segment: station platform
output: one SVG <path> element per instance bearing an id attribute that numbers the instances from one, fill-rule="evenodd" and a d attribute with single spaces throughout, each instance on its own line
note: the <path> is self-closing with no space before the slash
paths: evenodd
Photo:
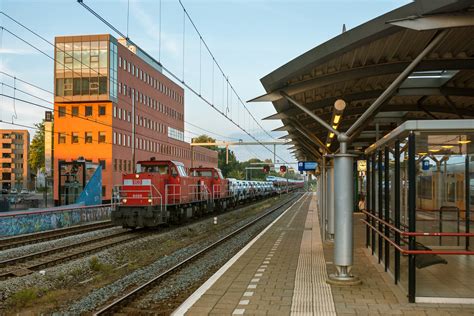
<path id="1" fill-rule="evenodd" d="M 355 214 L 355 245 L 353 273 L 362 278 L 362 284 L 354 286 L 334 286 L 326 283 L 328 273 L 332 273 L 332 242 L 323 242 L 321 238 L 316 199 L 316 195 L 312 193 L 305 193 L 268 227 L 257 236 L 198 289 L 175 311 L 173 315 L 380 315 L 474 315 L 474 305 L 458 304 L 430 304 L 408 303 L 406 296 L 399 287 L 394 284 L 365 248 L 364 241 L 364 227 L 360 221 L 361 215 Z"/>

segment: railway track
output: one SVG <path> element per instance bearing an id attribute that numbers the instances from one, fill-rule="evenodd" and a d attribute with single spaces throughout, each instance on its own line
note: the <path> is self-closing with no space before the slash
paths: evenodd
<path id="1" fill-rule="evenodd" d="M 233 231 L 227 235 L 223 237 L 188 257 L 167 270 L 153 277 L 148 281 L 132 289 L 127 293 L 111 302 L 94 313 L 94 315 L 108 315 L 118 311 L 124 308 L 138 297 L 157 285 L 166 278 L 177 272 L 186 266 L 191 264 L 196 260 L 205 254 L 244 231 L 269 215 L 283 208 L 297 199 L 298 195 L 278 205 L 273 207 L 262 215 L 256 218 L 250 222 Z"/>
<path id="2" fill-rule="evenodd" d="M 103 236 L 71 245 L 57 247 L 5 260 L 0 261 L 0 280 L 27 275 L 44 268 L 51 266 L 96 252 L 116 245 L 134 240 L 145 236 L 144 231 L 138 230 L 136 231 L 123 231 L 107 236 Z"/>
<path id="3" fill-rule="evenodd" d="M 80 225 L 76 226 L 37 233 L 28 234 L 5 238 L 0 239 L 0 251 L 17 247 L 25 245 L 37 243 L 61 238 L 69 236 L 107 228 L 113 227 L 111 221 L 105 221 L 84 225 Z"/>

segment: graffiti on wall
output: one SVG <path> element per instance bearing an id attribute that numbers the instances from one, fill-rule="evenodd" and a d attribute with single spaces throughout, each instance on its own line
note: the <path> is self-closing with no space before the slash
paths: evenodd
<path id="1" fill-rule="evenodd" d="M 109 206 L 105 207 L 99 206 L 100 207 L 88 208 L 83 208 L 63 210 L 58 210 L 33 214 L 23 215 L 19 214 L 10 216 L 0 217 L 0 237 L 12 236 L 51 230 L 61 228 L 68 227 L 85 223 L 110 219 L 111 207 Z"/>

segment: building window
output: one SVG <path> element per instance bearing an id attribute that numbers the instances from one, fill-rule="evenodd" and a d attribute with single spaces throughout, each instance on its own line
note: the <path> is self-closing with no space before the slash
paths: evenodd
<path id="1" fill-rule="evenodd" d="M 58 116 L 60 117 L 64 117 L 66 114 L 66 107 L 62 106 L 59 106 L 58 109 Z"/>
<path id="2" fill-rule="evenodd" d="M 114 159 L 114 171 L 117 171 L 117 159 Z"/>
<path id="3" fill-rule="evenodd" d="M 105 143 L 106 141 L 106 133 L 104 132 L 99 132 L 98 135 L 98 143 Z"/>
<path id="4" fill-rule="evenodd" d="M 119 171 L 122 171 L 122 159 L 119 159 Z"/>
<path id="5" fill-rule="evenodd" d="M 71 143 L 76 144 L 74 143 L 79 143 L 79 135 L 80 134 L 76 133 L 73 132 L 72 134 Z"/>
<path id="6" fill-rule="evenodd" d="M 106 193 L 106 186 L 102 186 L 102 197 L 105 197 Z"/>
<path id="7" fill-rule="evenodd" d="M 85 143 L 92 143 L 92 138 L 93 140 L 92 133 L 92 132 L 85 132 Z"/>
<path id="8" fill-rule="evenodd" d="M 116 144 L 116 138 L 117 136 L 115 131 L 113 134 L 113 144 Z"/>
<path id="9" fill-rule="evenodd" d="M 85 106 L 85 116 L 92 116 L 92 106 Z"/>
<path id="10" fill-rule="evenodd" d="M 77 106 L 72 106 L 71 111 L 71 116 L 78 116 L 79 114 L 79 107 Z"/>
<path id="11" fill-rule="evenodd" d="M 66 143 L 66 134 L 64 133 L 59 133 L 58 138 L 58 142 L 59 144 L 63 144 Z"/>
<path id="12" fill-rule="evenodd" d="M 106 160 L 103 160 L 99 159 L 99 165 L 101 166 L 102 170 L 106 170 Z"/>
<path id="13" fill-rule="evenodd" d="M 99 116 L 103 116 L 106 115 L 106 107 L 104 106 L 99 106 Z"/>

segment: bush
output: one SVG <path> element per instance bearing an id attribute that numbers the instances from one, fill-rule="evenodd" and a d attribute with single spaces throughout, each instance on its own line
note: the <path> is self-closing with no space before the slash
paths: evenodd
<path id="1" fill-rule="evenodd" d="M 110 273 L 112 270 L 112 266 L 101 262 L 99 260 L 96 256 L 93 256 L 89 261 L 89 265 L 90 269 L 97 272 Z"/>
<path id="2" fill-rule="evenodd" d="M 26 288 L 28 289 L 19 290 L 21 291 L 17 292 L 11 296 L 10 301 L 11 305 L 12 305 L 18 308 L 25 307 L 31 305 L 38 297 L 38 289 L 34 288 Z"/>

